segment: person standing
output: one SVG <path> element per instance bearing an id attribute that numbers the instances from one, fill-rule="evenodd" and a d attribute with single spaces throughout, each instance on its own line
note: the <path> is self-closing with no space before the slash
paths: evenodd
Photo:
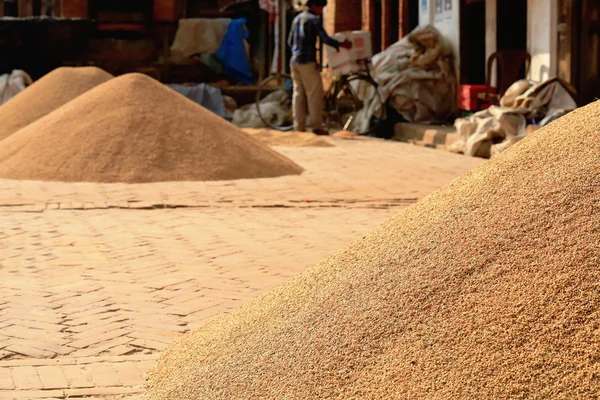
<path id="1" fill-rule="evenodd" d="M 312 132 L 319 135 L 325 135 L 329 133 L 323 129 L 323 121 L 322 116 L 324 104 L 324 91 L 320 71 L 316 61 L 316 45 L 317 37 L 321 38 L 322 42 L 338 50 L 340 47 L 350 49 L 352 45 L 351 41 L 340 42 L 330 37 L 324 30 L 320 17 L 323 13 L 323 9 L 327 4 L 327 0 L 307 0 L 307 9 L 299 14 L 293 21 L 288 39 L 288 45 L 292 48 L 291 73 L 293 84 L 293 105 L 294 129 L 298 131 L 305 131 L 307 110 L 311 121 Z"/>

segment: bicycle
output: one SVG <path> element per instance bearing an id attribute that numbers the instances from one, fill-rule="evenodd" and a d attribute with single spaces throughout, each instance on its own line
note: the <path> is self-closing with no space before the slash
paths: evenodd
<path id="1" fill-rule="evenodd" d="M 324 115 L 325 127 L 328 131 L 349 130 L 355 133 L 364 135 L 373 132 L 381 123 L 385 117 L 385 110 L 379 86 L 370 75 L 370 59 L 356 61 L 360 71 L 335 76 L 325 95 Z M 259 116 L 265 125 L 273 129 L 290 132 L 293 128 L 292 99 L 293 91 L 291 75 L 282 73 L 277 73 L 269 76 L 260 83 L 256 96 L 256 105 Z"/>

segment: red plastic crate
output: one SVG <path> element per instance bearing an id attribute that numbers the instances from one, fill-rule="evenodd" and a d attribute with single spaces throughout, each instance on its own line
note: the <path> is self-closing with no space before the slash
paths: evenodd
<path id="1" fill-rule="evenodd" d="M 470 111 L 479 111 L 490 107 L 491 104 L 483 100 L 467 98 L 460 98 L 459 103 L 459 109 Z"/>
<path id="2" fill-rule="evenodd" d="M 485 93 L 486 91 L 486 85 L 460 85 L 459 92 L 460 96 L 466 98 L 477 98 L 479 93 Z M 495 88 L 492 89 L 495 90 Z"/>
<path id="3" fill-rule="evenodd" d="M 465 110 L 474 111 L 478 110 L 478 100 L 475 98 L 469 98 L 461 97 L 459 101 L 459 108 Z"/>
<path id="4" fill-rule="evenodd" d="M 482 110 L 489 107 L 491 105 L 485 100 L 487 87 L 484 85 L 460 85 L 459 92 L 459 108 L 464 110 L 473 111 L 477 111 Z M 490 93 L 495 93 L 495 88 L 491 87 Z"/>

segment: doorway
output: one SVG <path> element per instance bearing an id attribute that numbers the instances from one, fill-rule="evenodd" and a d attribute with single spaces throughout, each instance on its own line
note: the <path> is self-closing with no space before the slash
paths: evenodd
<path id="1" fill-rule="evenodd" d="M 497 0 L 497 19 L 496 42 L 496 51 L 509 50 L 518 50 L 527 51 L 527 17 L 528 13 L 527 0 L 507 1 Z M 527 74 L 525 62 L 524 62 L 519 71 L 519 77 L 525 79 Z M 497 65 L 497 72 L 500 72 Z"/>
<path id="2" fill-rule="evenodd" d="M 125 2 L 118 0 L 90 0 L 88 4 L 90 18 L 99 22 L 118 23 L 142 23 L 153 20 L 153 0 L 134 0 Z"/>
<path id="3" fill-rule="evenodd" d="M 527 50 L 527 0 L 509 1 L 497 0 L 497 27 L 496 34 L 497 50 Z"/>
<path id="4" fill-rule="evenodd" d="M 408 2 L 409 6 L 408 13 L 408 31 L 409 33 L 416 28 L 419 24 L 419 12 L 420 4 L 419 0 L 409 0 Z"/>
<path id="5" fill-rule="evenodd" d="M 374 52 L 378 52 L 384 49 L 383 44 L 382 30 L 380 24 L 381 24 L 383 12 L 382 7 L 382 0 L 373 0 L 373 18 L 370 20 L 373 25 L 372 33 L 373 49 Z"/>
<path id="6" fill-rule="evenodd" d="M 486 5 L 484 0 L 461 0 L 460 6 L 460 83 L 465 84 L 478 85 L 485 84 L 486 72 L 485 44 L 486 24 Z"/>
<path id="7" fill-rule="evenodd" d="M 382 0 L 382 11 L 383 17 L 381 27 L 383 41 L 381 51 L 398 41 L 400 32 L 400 2 L 392 0 Z"/>
<path id="8" fill-rule="evenodd" d="M 600 0 L 582 0 L 581 5 L 579 37 L 579 57 L 573 59 L 578 61 L 579 77 L 578 81 L 579 91 L 579 101 L 580 105 L 587 104 L 600 97 Z"/>
<path id="9" fill-rule="evenodd" d="M 3 16 L 8 17 L 18 17 L 18 6 L 16 2 L 17 1 L 4 1 L 3 4 L 4 9 L 3 10 Z"/>

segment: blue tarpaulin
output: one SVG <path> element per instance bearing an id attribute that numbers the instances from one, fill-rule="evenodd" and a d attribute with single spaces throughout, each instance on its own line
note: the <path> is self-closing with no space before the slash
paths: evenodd
<path id="1" fill-rule="evenodd" d="M 220 88 L 213 87 L 202 83 L 194 86 L 188 86 L 177 84 L 169 84 L 167 86 L 188 98 L 207 109 L 220 116 L 225 117 L 225 110 L 223 98 Z"/>
<path id="2" fill-rule="evenodd" d="M 246 22 L 246 18 L 241 18 L 232 20 L 224 37 L 220 47 L 215 55 L 224 65 L 224 73 L 244 84 L 250 84 L 254 83 L 254 79 L 252 75 L 248 59 L 244 45 L 244 39 L 249 37 L 249 33 L 245 26 Z"/>

